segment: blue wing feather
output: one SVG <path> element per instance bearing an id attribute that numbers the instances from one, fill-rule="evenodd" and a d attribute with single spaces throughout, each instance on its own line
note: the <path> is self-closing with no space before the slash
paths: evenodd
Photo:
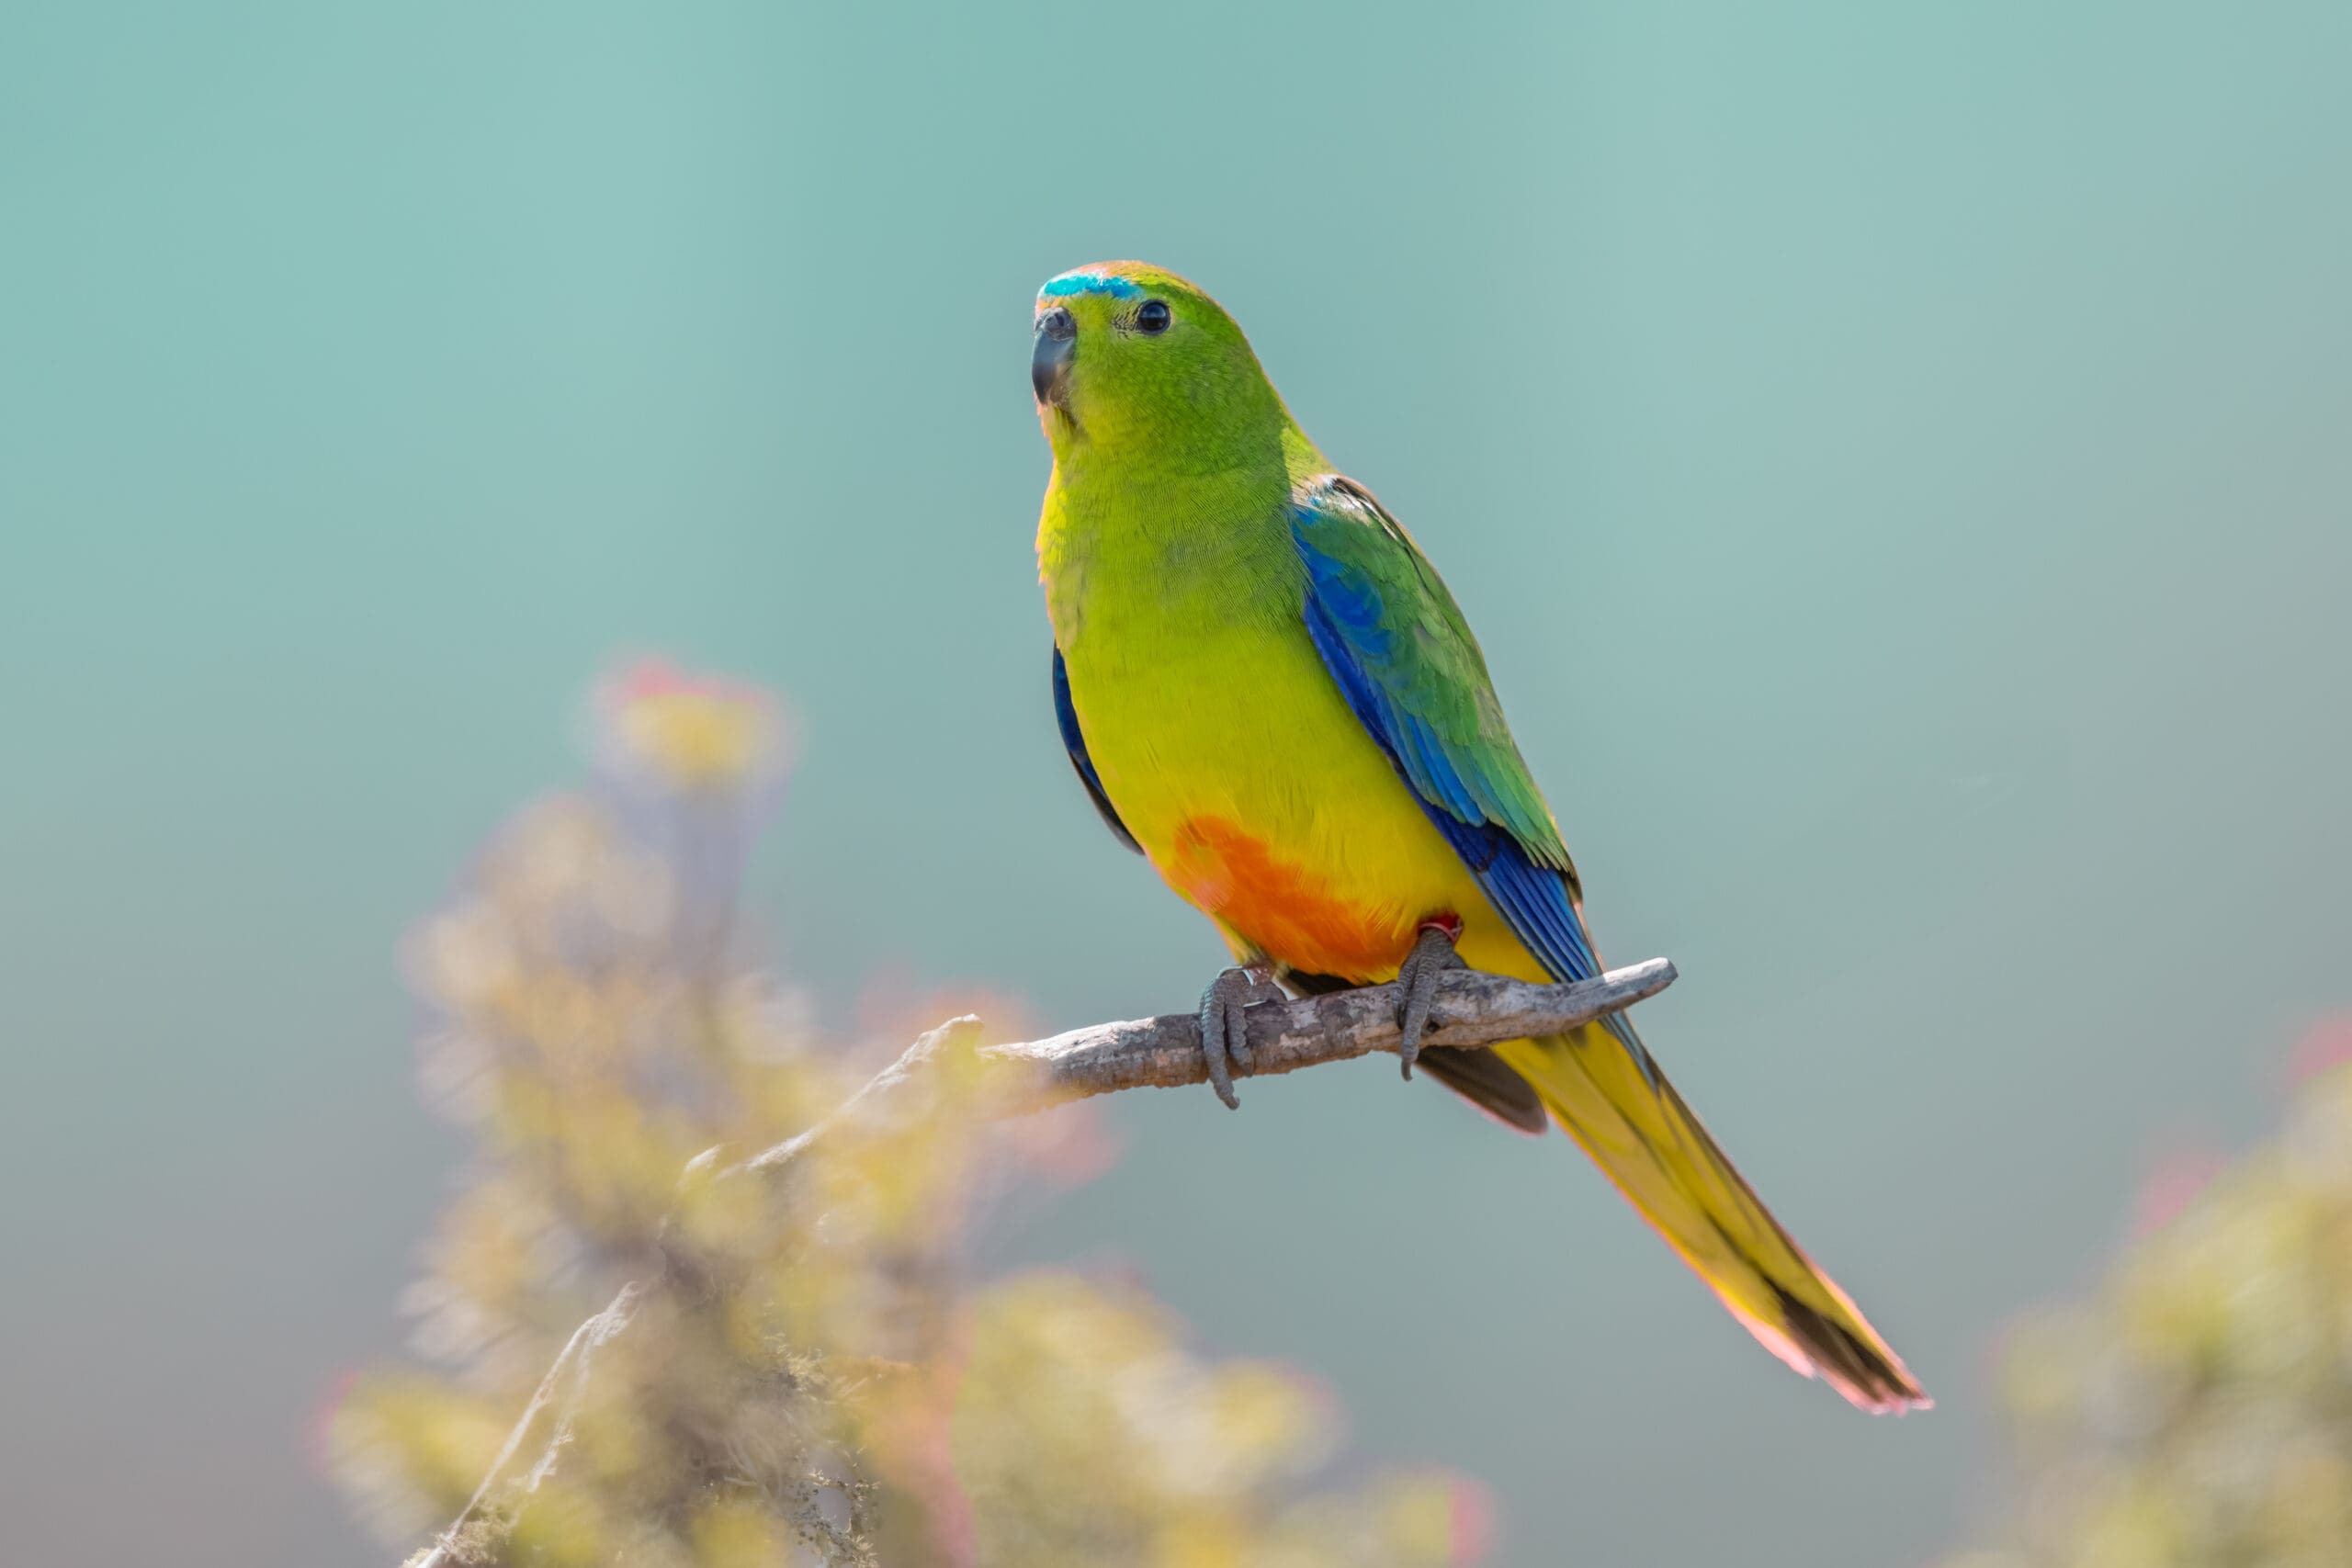
<path id="1" fill-rule="evenodd" d="M 1506 828 L 1483 818 L 1442 754 L 1427 750 L 1421 768 L 1408 763 L 1399 739 L 1426 731 L 1419 722 L 1398 713 L 1335 624 L 1322 593 L 1309 591 L 1305 614 L 1311 639 L 1353 712 L 1398 768 L 1428 815 L 1512 928 L 1558 982 L 1590 978 L 1600 971 L 1575 909 L 1565 874 L 1532 860 Z M 1449 793 L 1424 782 L 1431 760 L 1455 787 Z"/>

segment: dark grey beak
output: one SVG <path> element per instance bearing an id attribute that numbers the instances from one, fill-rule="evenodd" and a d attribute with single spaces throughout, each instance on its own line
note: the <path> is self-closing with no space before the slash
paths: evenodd
<path id="1" fill-rule="evenodd" d="M 1060 402 L 1062 387 L 1074 354 L 1077 326 L 1073 316 L 1066 307 L 1056 306 L 1036 317 L 1032 365 L 1032 384 L 1036 400 L 1041 403 Z"/>

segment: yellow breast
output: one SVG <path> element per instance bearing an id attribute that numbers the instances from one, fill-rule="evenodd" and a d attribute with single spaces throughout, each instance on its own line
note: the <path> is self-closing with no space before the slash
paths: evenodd
<path id="1" fill-rule="evenodd" d="M 1158 642 L 1163 656 L 1148 660 L 1094 656 L 1085 646 L 1065 650 L 1073 698 L 1091 757 L 1114 807 L 1170 886 L 1217 923 L 1241 957 L 1270 956 L 1300 970 L 1363 982 L 1393 976 L 1424 920 L 1451 914 L 1464 922 L 1464 946 L 1517 945 L 1388 760 L 1347 706 L 1301 626 L 1287 633 L 1279 624 L 1216 626 Z"/>

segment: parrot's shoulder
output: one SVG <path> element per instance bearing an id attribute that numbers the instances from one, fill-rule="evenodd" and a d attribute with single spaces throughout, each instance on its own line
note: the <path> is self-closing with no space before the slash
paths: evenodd
<path id="1" fill-rule="evenodd" d="M 1416 629 L 1422 633 L 1423 651 L 1465 682 L 1468 694 L 1491 701 L 1491 688 L 1474 633 L 1443 580 L 1404 525 L 1360 481 L 1329 469 L 1302 478 L 1292 489 L 1290 525 L 1294 542 L 1317 585 L 1338 601 L 1330 607 L 1364 630 L 1393 634 Z"/>

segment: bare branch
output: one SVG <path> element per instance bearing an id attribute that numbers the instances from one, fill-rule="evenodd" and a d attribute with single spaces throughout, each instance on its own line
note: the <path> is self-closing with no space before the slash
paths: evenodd
<path id="1" fill-rule="evenodd" d="M 1017 1080 L 994 1106 L 997 1115 L 1024 1114 L 1079 1099 L 1133 1089 L 1195 1086 L 1208 1082 L 1196 1015 L 1186 1013 L 1095 1025 L 1040 1041 L 978 1047 L 981 1062 L 1018 1072 Z M 1677 978 L 1670 960 L 1656 958 L 1572 985 L 1538 985 L 1465 969 L 1443 976 L 1423 1047 L 1468 1048 L 1566 1032 L 1659 993 Z M 1249 1008 L 1246 1015 L 1253 1069 L 1236 1077 L 1272 1076 L 1398 1047 L 1401 992 L 1391 983 Z M 721 1174 L 773 1173 L 791 1164 L 802 1149 L 843 1121 L 869 1122 L 888 1117 L 900 1100 L 922 1085 L 926 1066 L 943 1051 L 969 1048 L 979 1021 L 955 1020 L 924 1035 L 826 1121 Z"/>
<path id="2" fill-rule="evenodd" d="M 1024 1114 L 1068 1101 L 1131 1089 L 1201 1085 L 1207 1081 L 1197 1016 L 1187 1013 L 1096 1025 L 1041 1041 L 978 1047 L 978 1019 L 957 1019 L 929 1032 L 822 1122 L 741 1163 L 717 1169 L 717 1150 L 689 1167 L 690 1179 L 777 1179 L 833 1128 L 884 1125 L 921 1105 L 928 1074 L 945 1053 L 969 1051 L 1001 1077 L 1003 1092 L 983 1102 L 997 1117 Z M 645 1299 L 692 1271 L 683 1268 L 625 1286 L 612 1304 L 580 1327 L 548 1372 L 474 1496 L 429 1551 L 413 1558 L 407 1568 L 449 1568 L 472 1560 L 465 1538 L 510 1483 L 532 1492 L 558 1468 L 590 1376 L 593 1352 L 632 1329 Z M 1657 994 L 1677 978 L 1670 961 L 1657 958 L 1570 985 L 1536 985 L 1466 969 L 1450 974 L 1442 982 L 1423 1048 L 1470 1048 L 1566 1032 Z M 1397 1048 L 1401 994 L 1393 983 L 1250 1008 L 1246 1015 L 1253 1069 L 1246 1077 L 1265 1077 Z M 524 1445 L 544 1421 L 548 1437 L 520 1482 L 507 1479 Z"/>
<path id="3" fill-rule="evenodd" d="M 1477 1047 L 1510 1040 L 1561 1033 L 1658 993 L 1677 977 L 1670 961 L 1659 957 L 1573 985 L 1536 985 L 1466 969 L 1444 976 L 1431 1011 L 1423 1047 Z M 1020 1111 L 1133 1088 L 1196 1086 L 1207 1081 L 1196 1016 L 1179 1014 L 1090 1027 L 1046 1040 L 982 1049 L 983 1059 L 1040 1068 L 1038 1099 Z M 1253 1068 L 1245 1076 L 1264 1077 L 1383 1051 L 1396 1051 L 1401 990 L 1393 984 L 1339 992 L 1282 1004 L 1259 1004 L 1246 1012 Z"/>

